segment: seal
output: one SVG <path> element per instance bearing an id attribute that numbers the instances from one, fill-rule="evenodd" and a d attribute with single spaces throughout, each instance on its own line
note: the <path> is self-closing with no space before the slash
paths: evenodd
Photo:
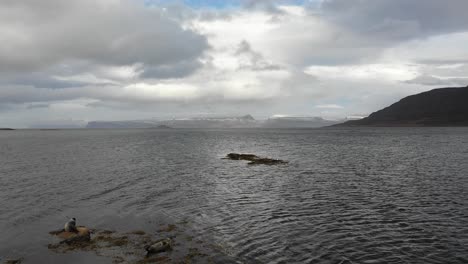
<path id="1" fill-rule="evenodd" d="M 170 250 L 172 247 L 172 240 L 169 238 L 164 238 L 150 245 L 147 245 L 144 247 L 147 252 L 147 255 L 153 254 Z"/>
<path id="2" fill-rule="evenodd" d="M 76 227 L 76 220 L 75 218 L 71 218 L 66 224 L 65 222 L 64 230 L 67 232 L 72 232 L 77 233 L 78 231 Z"/>

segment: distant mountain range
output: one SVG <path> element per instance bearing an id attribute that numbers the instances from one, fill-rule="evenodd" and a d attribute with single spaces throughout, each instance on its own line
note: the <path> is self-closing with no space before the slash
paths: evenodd
<path id="1" fill-rule="evenodd" d="M 367 117 L 359 120 L 352 120 L 335 126 L 468 126 L 468 85 L 467 87 L 451 88 L 441 88 L 406 97 L 388 107 L 373 113 Z"/>
<path id="2" fill-rule="evenodd" d="M 313 128 L 329 126 L 340 122 L 338 121 L 327 120 L 320 117 L 273 117 L 275 118 L 270 118 L 261 123 L 261 127 L 272 128 Z"/>
<path id="3" fill-rule="evenodd" d="M 320 117 L 276 117 L 265 120 L 256 120 L 250 115 L 244 115 L 246 116 L 234 117 L 216 117 L 196 118 L 176 119 L 159 121 L 155 120 L 123 121 L 93 121 L 88 123 L 86 127 L 89 128 L 159 128 L 163 127 L 176 128 L 310 128 L 328 126 L 338 123 L 338 121 L 334 121 L 326 120 Z"/>

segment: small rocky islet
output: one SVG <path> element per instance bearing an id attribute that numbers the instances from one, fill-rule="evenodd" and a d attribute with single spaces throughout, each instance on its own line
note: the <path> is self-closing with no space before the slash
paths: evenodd
<path id="1" fill-rule="evenodd" d="M 23 260 L 22 258 L 18 259 L 9 259 L 5 260 L 5 262 L 3 263 L 8 264 L 21 264 Z"/>
<path id="2" fill-rule="evenodd" d="M 263 158 L 253 154 L 228 153 L 223 159 L 237 160 L 241 160 L 250 161 L 246 164 L 251 165 L 275 165 L 286 164 L 289 162 L 287 161 L 281 160 L 279 159 Z"/>
<path id="3" fill-rule="evenodd" d="M 189 222 L 183 221 L 177 224 L 161 224 L 159 228 L 156 232 L 148 232 L 141 230 L 135 230 L 127 232 L 120 232 L 115 230 L 93 229 L 83 226 L 76 226 L 77 232 L 68 232 L 63 229 L 49 232 L 54 238 L 55 242 L 48 245 L 48 249 L 53 252 L 59 254 L 65 254 L 71 252 L 92 252 L 97 256 L 112 259 L 112 263 L 136 263 L 140 264 L 147 263 L 214 263 L 211 254 L 216 250 L 220 250 L 218 245 L 208 243 L 184 230 L 184 226 Z"/>

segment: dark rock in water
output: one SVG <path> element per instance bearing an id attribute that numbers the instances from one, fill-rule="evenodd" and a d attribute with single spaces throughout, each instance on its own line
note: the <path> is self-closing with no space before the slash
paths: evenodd
<path id="1" fill-rule="evenodd" d="M 286 164 L 289 162 L 277 159 L 261 158 L 257 159 L 255 159 L 249 162 L 248 165 L 273 165 L 282 164 Z"/>
<path id="2" fill-rule="evenodd" d="M 90 236 L 88 235 L 78 235 L 64 240 L 59 243 L 63 244 L 67 244 L 69 245 L 74 244 L 85 243 L 90 241 Z"/>
<path id="3" fill-rule="evenodd" d="M 233 153 L 229 153 L 228 155 L 227 153 L 226 159 L 237 160 L 245 160 L 252 161 L 256 159 L 259 159 L 259 157 L 253 154 L 243 154 Z"/>
<path id="4" fill-rule="evenodd" d="M 5 264 L 20 264 L 22 263 L 22 259 L 12 259 L 8 260 L 5 260 Z"/>
<path id="5" fill-rule="evenodd" d="M 234 153 L 230 153 L 223 159 L 240 160 L 245 160 L 249 161 L 248 165 L 270 165 L 285 164 L 289 162 L 277 159 L 263 158 L 257 156 L 253 154 L 244 154 Z"/>
<path id="6" fill-rule="evenodd" d="M 232 261 L 228 262 L 214 262 L 212 258 L 223 256 L 222 247 L 216 244 L 206 243 L 201 240 L 189 240 L 188 237 L 195 237 L 194 233 L 184 229 L 183 225 L 177 227 L 173 224 L 168 223 L 160 226 L 167 226 L 167 228 L 157 231 L 154 238 L 153 232 L 148 230 L 138 230 L 122 232 L 102 229 L 90 229 L 92 236 L 90 241 L 82 242 L 76 241 L 70 244 L 63 242 L 63 238 L 58 236 L 64 234 L 63 230 L 53 231 L 49 233 L 60 239 L 61 242 L 56 242 L 48 244 L 48 249 L 52 252 L 59 254 L 64 254 L 74 252 L 84 252 L 93 253 L 97 256 L 111 259 L 113 263 L 217 263 L 237 263 Z M 74 254 L 69 256 L 74 259 Z M 174 231 L 177 233 L 167 234 Z"/>
<path id="7" fill-rule="evenodd" d="M 169 238 L 164 238 L 150 245 L 145 246 L 145 250 L 147 251 L 147 255 L 154 254 L 167 251 L 172 249 L 172 240 Z"/>
<path id="8" fill-rule="evenodd" d="M 48 232 L 52 235 L 54 235 L 61 239 L 64 239 L 59 243 L 62 244 L 68 244 L 68 245 L 76 243 L 89 242 L 91 239 L 91 232 L 89 228 L 81 226 L 77 227 L 76 226 L 77 232 L 69 232 L 64 230 L 64 229 L 56 231 L 54 231 Z"/>

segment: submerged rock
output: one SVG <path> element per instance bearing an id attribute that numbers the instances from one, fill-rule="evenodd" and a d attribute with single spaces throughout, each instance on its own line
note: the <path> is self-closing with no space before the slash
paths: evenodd
<path id="1" fill-rule="evenodd" d="M 289 162 L 277 159 L 261 158 L 258 159 L 256 159 L 249 162 L 248 165 L 262 165 L 260 164 L 267 165 L 273 165 L 282 164 L 286 164 Z"/>
<path id="2" fill-rule="evenodd" d="M 229 153 L 224 159 L 239 160 L 245 160 L 249 161 L 248 165 L 273 165 L 284 164 L 289 163 L 286 161 L 278 159 L 262 158 L 256 155 L 252 154 Z"/>
<path id="3" fill-rule="evenodd" d="M 22 263 L 22 259 L 8 259 L 7 261 L 6 259 L 4 263 L 7 264 L 20 264 Z"/>
<path id="4" fill-rule="evenodd" d="M 233 153 L 229 153 L 228 155 L 227 153 L 226 159 L 237 160 L 245 160 L 252 161 L 256 159 L 257 159 L 261 158 L 253 154 L 243 154 Z"/>

